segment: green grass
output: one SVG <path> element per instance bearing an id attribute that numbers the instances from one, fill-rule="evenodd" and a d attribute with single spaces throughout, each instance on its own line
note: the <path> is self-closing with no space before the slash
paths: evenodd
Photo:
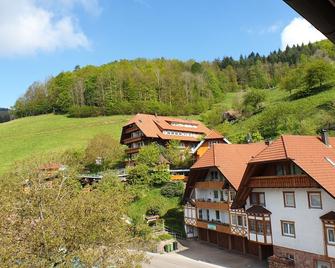
<path id="1" fill-rule="evenodd" d="M 128 215 L 132 218 L 143 218 L 146 213 L 147 209 L 151 206 L 156 206 L 156 205 L 160 207 L 161 218 L 165 219 L 165 225 L 170 228 L 181 233 L 185 232 L 184 231 L 183 226 L 183 214 L 182 209 L 180 203 L 180 198 L 178 197 L 169 198 L 165 197 L 160 194 L 160 188 L 149 188 L 142 191 L 140 199 L 134 202 L 129 206 L 128 211 Z"/>
<path id="2" fill-rule="evenodd" d="M 81 149 L 85 147 L 88 141 L 96 135 L 102 133 L 106 133 L 111 134 L 114 138 L 119 140 L 122 126 L 128 121 L 131 116 L 123 116 L 121 115 L 115 116 L 88 118 L 71 118 L 61 115 L 43 115 L 24 118 L 1 124 L 0 125 L 0 136 L 1 140 L 0 153 L 0 174 L 8 170 L 15 161 L 27 158 L 32 155 L 54 151 L 60 151 L 68 149 Z"/>

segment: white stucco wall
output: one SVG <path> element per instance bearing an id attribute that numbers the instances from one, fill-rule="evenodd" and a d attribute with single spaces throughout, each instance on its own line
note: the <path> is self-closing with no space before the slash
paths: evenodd
<path id="1" fill-rule="evenodd" d="M 229 223 L 229 214 L 230 213 L 219 210 L 220 216 L 220 221 L 223 223 Z M 216 221 L 216 210 L 212 209 L 208 209 L 209 211 L 209 220 L 212 221 L 212 220 Z M 207 209 L 202 209 L 203 220 L 207 220 Z M 199 214 L 199 210 L 201 209 L 198 209 L 198 216 Z"/>
<path id="2" fill-rule="evenodd" d="M 265 192 L 266 209 L 272 212 L 271 218 L 271 222 L 273 241 L 273 245 L 296 249 L 322 255 L 325 254 L 324 246 L 325 247 L 323 228 L 323 224 L 319 217 L 335 209 L 335 199 L 332 197 L 322 189 L 318 188 L 298 189 L 281 189 L 255 188 L 253 192 Z M 307 191 L 321 191 L 322 209 L 313 209 L 309 208 Z M 294 221 L 296 237 L 294 238 L 283 236 L 281 228 L 281 220 Z M 283 191 L 294 191 L 296 207 L 292 208 L 284 207 L 283 195 Z M 246 208 L 250 207 L 249 200 L 247 200 Z"/>

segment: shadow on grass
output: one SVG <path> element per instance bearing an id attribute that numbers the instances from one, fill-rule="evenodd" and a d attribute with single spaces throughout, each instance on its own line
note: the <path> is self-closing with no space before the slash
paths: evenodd
<path id="1" fill-rule="evenodd" d="M 317 86 L 307 89 L 301 89 L 288 97 L 288 100 L 295 100 L 311 96 L 315 95 L 328 90 L 332 89 L 335 85 L 335 83 L 334 82 L 330 82 L 319 86 Z"/>
<path id="2" fill-rule="evenodd" d="M 166 214 L 162 217 L 165 221 L 165 226 L 169 228 L 169 229 L 173 231 L 181 234 L 184 236 L 185 236 L 184 225 L 184 217 L 182 208 L 174 208 L 169 210 L 168 210 Z"/>

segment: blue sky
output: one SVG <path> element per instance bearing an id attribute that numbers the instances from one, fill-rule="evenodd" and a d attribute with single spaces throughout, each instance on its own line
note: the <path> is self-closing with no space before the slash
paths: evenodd
<path id="1" fill-rule="evenodd" d="M 219 57 L 230 56 L 238 58 L 240 54 L 248 54 L 253 51 L 265 54 L 282 46 L 284 41 L 288 44 L 299 34 L 293 29 L 286 29 L 296 20 L 296 29 L 304 28 L 297 14 L 281 0 L 237 0 L 233 1 L 223 0 L 32 0 L 5 0 L 0 2 L 0 107 L 9 107 L 14 104 L 15 100 L 24 93 L 28 86 L 35 81 L 42 81 L 51 75 L 56 75 L 62 71 L 71 70 L 78 64 L 82 66 L 89 64 L 98 65 L 120 59 L 132 59 L 140 57 L 151 58 L 163 57 L 168 58 L 204 60 L 212 60 Z M 283 40 L 284 29 L 288 30 L 288 40 Z M 303 42 L 298 39 L 291 42 Z"/>

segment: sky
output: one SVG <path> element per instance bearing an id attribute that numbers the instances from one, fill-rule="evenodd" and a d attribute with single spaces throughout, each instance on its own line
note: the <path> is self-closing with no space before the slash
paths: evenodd
<path id="1" fill-rule="evenodd" d="M 210 60 L 227 56 L 237 58 L 241 55 L 247 55 L 253 51 L 265 55 L 272 51 L 294 45 L 326 38 L 281 0 L 112 0 L 0 0 L 0 107 L 11 107 L 34 81 L 43 81 L 63 71 L 73 70 L 76 65 L 84 66 L 89 64 L 98 65 L 121 59 L 148 58 L 164 58 L 185 60 L 192 59 L 199 61 Z"/>

